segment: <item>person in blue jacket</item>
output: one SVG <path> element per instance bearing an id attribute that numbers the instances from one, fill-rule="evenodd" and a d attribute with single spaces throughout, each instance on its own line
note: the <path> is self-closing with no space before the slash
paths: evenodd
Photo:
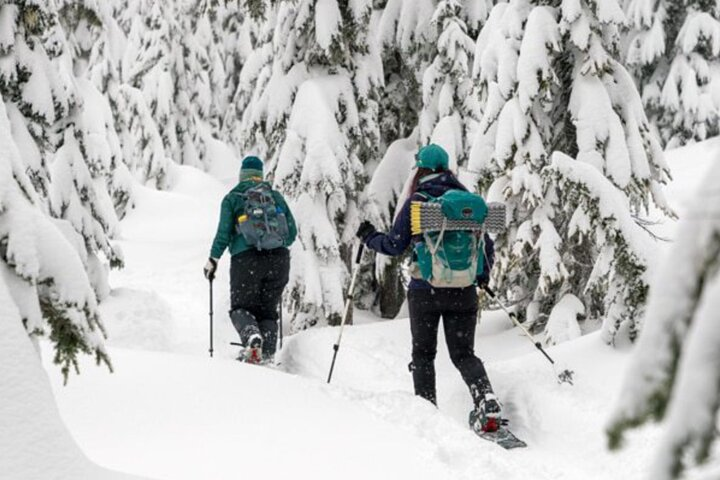
<path id="1" fill-rule="evenodd" d="M 476 284 L 462 288 L 437 288 L 421 278 L 411 278 L 407 292 L 412 338 L 412 362 L 409 366 L 412 373 L 415 394 L 437 404 L 434 361 L 436 356 L 439 323 L 442 316 L 445 336 L 451 360 L 468 386 L 475 405 L 474 415 L 484 421 L 483 428 L 489 431 L 495 430 L 500 421 L 501 407 L 494 393 L 483 363 L 474 353 L 474 344 L 478 305 L 477 285 L 487 284 L 494 257 L 494 243 L 487 234 L 484 239 L 486 260 L 482 274 L 477 277 Z M 412 201 L 427 201 L 428 197 L 436 198 L 453 189 L 468 190 L 449 169 L 448 155 L 442 147 L 431 144 L 420 149 L 416 157 L 416 168 L 410 195 L 397 216 L 391 230 L 387 233 L 381 233 L 368 221 L 362 222 L 356 234 L 367 247 L 382 254 L 393 256 L 401 255 L 410 246 L 422 240 L 422 236 L 411 236 L 410 207 Z"/>

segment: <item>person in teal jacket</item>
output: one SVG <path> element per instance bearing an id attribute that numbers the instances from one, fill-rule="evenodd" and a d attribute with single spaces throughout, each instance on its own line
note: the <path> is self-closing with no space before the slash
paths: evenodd
<path id="1" fill-rule="evenodd" d="M 240 337 L 241 343 L 245 346 L 246 360 L 253 362 L 272 359 L 276 349 L 280 304 L 283 291 L 289 280 L 290 257 L 288 248 L 294 241 L 297 235 L 295 220 L 283 196 L 263 180 L 263 163 L 258 157 L 248 156 L 243 160 L 237 185 L 223 198 L 218 227 L 204 271 L 206 278 L 213 281 L 219 260 L 227 248 L 231 256 L 230 278 L 231 298 L 230 318 Z"/>

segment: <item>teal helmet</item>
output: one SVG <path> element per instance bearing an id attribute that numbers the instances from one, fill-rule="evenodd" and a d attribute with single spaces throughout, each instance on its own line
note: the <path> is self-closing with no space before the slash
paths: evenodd
<path id="1" fill-rule="evenodd" d="M 416 167 L 421 168 L 426 168 L 434 171 L 449 170 L 449 157 L 446 151 L 440 146 L 436 144 L 429 144 L 429 145 L 422 147 L 415 156 L 416 162 Z"/>

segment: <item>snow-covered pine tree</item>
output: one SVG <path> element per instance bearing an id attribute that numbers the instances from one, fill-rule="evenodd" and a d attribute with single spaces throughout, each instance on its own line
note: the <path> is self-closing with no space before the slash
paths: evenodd
<path id="1" fill-rule="evenodd" d="M 603 320 L 604 339 L 613 343 L 621 326 L 633 340 L 637 333 L 639 316 L 646 300 L 647 234 L 639 224 L 651 200 L 669 213 L 660 188 L 668 175 L 660 145 L 650 130 L 636 87 L 626 69 L 616 59 L 619 46 L 619 30 L 626 19 L 617 1 L 569 0 L 542 5 L 530 0 L 515 0 L 495 6 L 477 41 L 474 70 L 484 103 L 484 111 L 471 152 L 469 167 L 491 200 L 506 201 L 511 225 L 507 233 L 497 239 L 498 261 L 493 273 L 504 297 L 516 304 L 522 318 L 537 328 L 547 326 L 546 337 L 550 342 L 565 337 L 556 324 L 565 324 L 570 331 L 579 331 L 567 318 L 568 308 L 592 320 Z M 562 303 L 566 308 L 554 308 Z"/>
<path id="2" fill-rule="evenodd" d="M 190 84 L 195 91 L 191 102 L 195 103 L 206 130 L 205 134 L 219 135 L 222 128 L 222 122 L 229 99 L 225 89 L 228 76 L 225 70 L 224 57 L 226 51 L 230 51 L 232 43 L 221 28 L 218 19 L 220 5 L 218 0 L 194 0 L 184 4 L 182 17 L 185 21 L 183 28 L 183 33 L 192 37 L 192 44 L 193 48 L 188 50 L 192 55 L 193 61 L 200 64 L 200 70 L 195 69 L 193 73 L 202 80 L 197 84 Z"/>
<path id="3" fill-rule="evenodd" d="M 277 23 L 278 13 L 283 10 L 280 4 L 271 5 L 268 0 L 256 0 L 247 8 L 238 9 L 237 16 L 229 16 L 225 23 L 231 26 L 235 52 L 231 50 L 226 60 L 226 68 L 229 74 L 227 81 L 231 82 L 227 87 L 232 95 L 223 124 L 226 139 L 247 153 L 253 153 L 263 158 L 274 158 L 284 135 L 284 129 L 289 115 L 291 99 L 297 88 L 294 72 L 300 71 L 300 66 L 292 69 L 293 56 L 282 59 L 275 58 L 274 53 L 281 51 L 292 26 L 287 17 L 283 17 L 286 21 L 281 25 Z M 270 98 L 266 92 L 273 91 L 277 95 L 282 89 L 283 97 Z M 290 79 L 285 88 L 279 83 Z M 274 86 L 267 85 L 272 79 Z M 287 69 L 285 75 L 280 74 Z"/>
<path id="4" fill-rule="evenodd" d="M 96 29 L 97 34 L 93 42 L 88 62 L 88 72 L 84 77 L 91 81 L 93 85 L 85 87 L 96 99 L 85 99 L 92 105 L 96 105 L 95 112 L 101 112 L 102 120 L 98 119 L 97 127 L 107 130 L 107 143 L 111 153 L 109 169 L 108 187 L 117 216 L 121 220 L 133 205 L 132 178 L 128 165 L 129 153 L 134 148 L 124 120 L 128 113 L 120 110 L 120 64 L 126 39 L 124 34 L 114 17 L 115 13 L 110 2 L 100 2 L 93 13 L 102 25 L 102 29 Z M 102 99 L 97 99 L 97 94 L 102 95 Z"/>
<path id="5" fill-rule="evenodd" d="M 116 122 L 111 110 L 117 93 L 119 50 L 124 38 L 112 16 L 112 10 L 108 2 L 62 0 L 58 2 L 59 20 L 67 36 L 68 46 L 64 55 L 65 68 L 71 68 L 76 78 L 78 98 L 81 103 L 76 109 L 75 123 L 78 128 L 77 133 L 83 137 L 80 141 L 96 186 L 97 195 L 105 196 L 109 194 L 118 217 L 122 218 L 132 203 L 131 177 L 124 161 L 120 140 L 116 131 Z M 87 79 L 95 79 L 91 84 Z"/>
<path id="6" fill-rule="evenodd" d="M 438 41 L 446 27 L 455 31 L 455 26 L 460 26 L 465 35 L 475 39 L 480 28 L 486 19 L 495 0 L 456 0 L 438 3 L 433 0 L 389 0 L 380 3 L 381 14 L 379 22 L 377 38 L 382 48 L 382 58 L 385 81 L 381 94 L 380 109 L 381 133 L 383 148 L 398 139 L 409 137 L 418 124 L 423 104 L 423 75 L 431 64 L 447 73 L 454 69 L 454 65 L 443 65 L 444 60 L 458 63 L 448 57 L 453 51 L 445 47 L 444 52 L 438 52 Z M 461 35 L 448 31 L 445 46 L 450 48 L 458 42 L 465 43 Z M 459 48 L 458 54 L 463 54 L 463 48 Z"/>
<path id="7" fill-rule="evenodd" d="M 144 0 L 138 0 L 136 8 L 137 13 L 131 24 L 122 64 L 123 82 L 140 90 L 163 141 L 164 148 L 168 156 L 178 163 L 207 168 L 209 160 L 205 156 L 205 144 L 202 124 L 211 109 L 211 88 L 207 71 L 209 63 L 205 53 L 198 46 L 193 36 L 184 34 L 183 28 L 191 29 L 190 25 L 182 24 L 189 21 L 187 17 L 178 17 L 177 13 L 185 8 L 197 9 L 197 2 L 174 4 Z M 135 103 L 139 98 L 131 98 Z"/>
<path id="8" fill-rule="evenodd" d="M 417 151 L 418 136 L 417 129 L 409 137 L 395 141 L 389 146 L 366 189 L 368 208 L 363 209 L 366 217 L 381 231 L 388 231 L 394 222 L 396 212 L 404 203 L 407 197 L 406 191 Z M 367 308 L 373 307 L 382 318 L 394 318 L 398 313 L 405 299 L 404 279 L 402 268 L 404 257 L 392 257 L 376 254 L 374 264 L 374 270 L 365 279 L 364 289 L 360 291 L 361 304 Z"/>
<path id="9" fill-rule="evenodd" d="M 695 463 L 703 463 L 709 460 L 713 445 L 717 445 L 717 424 L 720 413 L 720 325 L 718 317 L 720 310 L 720 202 L 718 186 L 720 179 L 720 164 L 715 163 L 696 193 L 695 201 L 678 223 L 678 235 L 658 274 L 651 290 L 644 326 L 607 430 L 611 448 L 620 448 L 625 431 L 649 421 L 665 420 L 665 432 L 657 450 L 654 464 L 649 478 L 664 480 L 679 478 L 683 470 Z"/>
<path id="10" fill-rule="evenodd" d="M 90 108 L 84 109 L 82 95 L 91 93 L 77 88 L 73 72 L 72 51 L 59 21 L 72 16 L 76 11 L 64 7 L 58 14 L 54 4 L 46 8 L 34 3 L 19 2 L 0 5 L 3 30 L 13 35 L 1 42 L 4 46 L 0 79 L 1 93 L 9 100 L 5 109 L 10 119 L 11 132 L 20 149 L 20 153 L 41 199 L 38 203 L 43 209 L 47 206 L 45 198 L 54 196 L 60 186 L 48 171 L 57 169 L 51 163 L 66 132 L 79 131 L 89 134 L 100 133 L 97 137 L 87 138 L 87 148 L 72 161 L 88 170 L 86 163 L 95 162 L 98 186 L 93 180 L 74 188 L 83 188 L 83 196 L 96 198 L 95 188 L 107 197 L 104 177 L 109 174 L 106 166 L 101 165 L 110 155 L 106 132 L 102 131 L 103 125 L 90 126 L 95 119 Z M 78 217 L 103 218 L 102 227 L 91 233 L 76 222 L 73 226 L 83 237 L 84 242 L 75 242 L 99 295 L 107 292 L 107 276 L 96 255 L 99 245 L 111 264 L 119 266 L 121 262 L 119 254 L 110 244 L 109 239 L 114 233 L 116 220 L 113 209 L 101 201 L 84 201 L 72 215 Z M 91 44 L 78 31 L 74 37 L 74 44 L 80 64 L 84 62 L 82 55 L 83 47 Z M 50 213 L 59 218 L 66 218 L 66 212 L 50 202 Z M 76 233 L 65 230 L 72 242 Z M 93 26 L 89 19 L 85 33 Z M 74 26 L 79 26 L 81 22 L 74 22 Z"/>
<path id="11" fill-rule="evenodd" d="M 371 25 L 381 59 L 384 79 L 383 86 L 379 91 L 378 111 L 379 135 L 379 152 L 383 158 L 378 165 L 372 161 L 365 170 L 373 176 L 366 193 L 370 201 L 369 208 L 362 207 L 366 218 L 380 228 L 387 229 L 391 225 L 400 192 L 388 183 L 388 173 L 392 172 L 393 179 L 401 184 L 393 186 L 401 190 L 411 165 L 404 165 L 398 152 L 399 144 L 407 149 L 407 139 L 412 138 L 414 150 L 419 146 L 417 130 L 419 116 L 423 105 L 422 90 L 423 73 L 431 63 L 436 49 L 437 28 L 433 28 L 432 19 L 435 7 L 433 0 L 389 0 L 385 2 L 377 2 Z M 392 317 L 398 312 L 405 297 L 401 287 L 403 258 L 388 258 L 370 251 L 367 255 L 374 267 L 369 269 L 365 266 L 359 280 L 358 295 L 362 307 L 376 309 L 382 317 Z"/>
<path id="12" fill-rule="evenodd" d="M 107 270 L 98 255 L 103 254 L 112 267 L 122 267 L 122 254 L 109 242 L 119 229 L 109 186 L 114 184 L 113 179 L 115 172 L 111 166 L 122 163 L 120 147 L 107 101 L 86 77 L 95 45 L 104 40 L 103 29 L 96 2 L 88 0 L 82 3 L 59 1 L 58 21 L 67 37 L 56 36 L 56 41 L 61 47 L 61 53 L 54 62 L 60 72 L 64 72 L 69 77 L 68 84 L 72 95 L 68 115 L 64 119 L 63 139 L 49 166 L 51 181 L 49 192 L 50 213 L 55 217 L 65 219 L 83 239 L 82 256 L 98 298 L 102 300 L 108 295 Z"/>
<path id="13" fill-rule="evenodd" d="M 171 150 L 173 158 L 181 163 L 208 169 L 212 160 L 206 156 L 207 149 L 206 144 L 208 138 L 219 130 L 220 120 L 219 102 L 221 97 L 214 93 L 222 93 L 222 82 L 224 72 L 215 47 L 216 45 L 209 24 L 207 0 L 185 0 L 176 4 L 176 10 L 179 20 L 175 25 L 177 40 L 172 49 L 172 71 L 174 80 L 175 128 L 178 146 L 176 150 Z"/>
<path id="14" fill-rule="evenodd" d="M 7 112 L 4 96 L 0 94 L 0 282 L 9 293 L 12 309 L 18 313 L 26 330 L 31 336 L 46 335 L 54 346 L 55 351 L 54 362 L 60 366 L 66 381 L 71 368 L 77 369 L 79 353 L 91 354 L 110 367 L 110 361 L 102 342 L 103 330 L 97 309 L 97 300 L 79 253 L 83 251 L 69 241 L 75 236 L 75 243 L 83 242 L 62 220 L 51 220 L 43 211 L 40 200 L 26 174 L 26 166 L 21 156 L 21 151 L 11 133 L 12 128 Z"/>
<path id="15" fill-rule="evenodd" d="M 664 144 L 672 148 L 694 141 L 702 140 L 719 132 L 719 116 L 720 104 L 718 100 L 720 86 L 715 78 L 720 71 L 720 7 L 717 3 L 703 0 L 630 0 L 626 8 L 631 27 L 628 42 L 627 62 L 632 66 L 642 94 L 642 99 L 651 122 L 657 129 Z"/>
<path id="16" fill-rule="evenodd" d="M 141 0 L 117 0 L 113 5 L 112 16 L 123 34 L 114 36 L 115 44 L 113 50 L 120 59 L 113 57 L 113 62 L 105 63 L 99 71 L 95 70 L 95 82 L 100 81 L 109 98 L 125 161 L 131 173 L 141 182 L 160 189 L 170 188 L 171 183 L 170 160 L 152 110 L 141 89 L 143 75 L 157 64 L 166 53 L 162 39 L 168 37 L 167 24 L 156 18 L 147 15 L 148 3 Z M 143 48 L 143 38 L 146 42 Z"/>
<path id="17" fill-rule="evenodd" d="M 103 151 L 94 149 L 93 138 L 94 132 L 78 117 L 78 125 L 69 126 L 66 130 L 63 143 L 56 153 L 50 167 L 51 182 L 50 189 L 50 210 L 53 216 L 67 221 L 82 239 L 84 261 L 97 296 L 102 301 L 109 293 L 109 286 L 107 282 L 107 272 L 98 255 L 102 253 L 109 261 L 111 267 L 119 268 L 123 266 L 122 253 L 111 244 L 110 239 L 118 232 L 118 222 L 102 171 L 95 168 L 100 165 L 100 169 L 107 166 L 87 160 L 108 161 L 110 156 L 105 156 Z M 85 155 L 99 154 L 94 158 Z"/>
<path id="18" fill-rule="evenodd" d="M 246 103 L 241 101 L 234 100 L 241 83 L 241 73 L 248 58 L 255 54 L 259 45 L 271 42 L 268 38 L 259 39 L 256 31 L 252 31 L 251 24 L 257 26 L 259 22 L 263 29 L 268 26 L 268 22 L 263 22 L 266 9 L 262 9 L 260 18 L 255 23 L 247 13 L 242 3 L 235 0 L 224 0 L 213 6 L 212 28 L 214 33 L 222 43 L 221 54 L 222 68 L 225 73 L 221 90 L 220 109 L 224 113 L 221 119 L 221 133 L 225 139 L 237 146 L 241 146 L 242 141 L 233 136 L 241 121 Z"/>
<path id="19" fill-rule="evenodd" d="M 171 160 L 166 153 L 165 147 L 156 123 L 141 91 L 125 83 L 118 86 L 118 93 L 115 113 L 124 155 L 130 170 L 139 181 L 158 189 L 168 189 L 172 183 L 170 168 Z"/>
<path id="20" fill-rule="evenodd" d="M 47 195 L 48 180 L 47 173 L 47 153 L 54 150 L 58 137 L 52 126 L 68 113 L 71 100 L 69 91 L 68 78 L 61 75 L 57 68 L 52 66 L 52 59 L 61 53 L 62 46 L 56 41 L 62 35 L 57 24 L 56 10 L 41 2 L 18 1 L 4 1 L 0 6 L 0 93 L 5 99 L 7 111 L 11 121 L 13 136 L 17 142 L 35 189 L 43 196 Z"/>
<path id="21" fill-rule="evenodd" d="M 441 0 L 435 9 L 432 22 L 437 31 L 437 52 L 430 66 L 424 71 L 423 82 L 423 107 L 419 117 L 420 139 L 423 144 L 434 143 L 442 145 L 449 154 L 451 167 L 454 171 L 458 166 L 465 163 L 468 151 L 468 130 L 473 129 L 475 121 L 474 116 L 479 108 L 472 91 L 472 83 L 470 77 L 470 66 L 474 49 L 474 41 L 468 36 L 466 25 L 462 17 L 463 11 L 460 0 Z"/>
<path id="22" fill-rule="evenodd" d="M 435 50 L 436 37 L 431 25 L 433 13 L 435 8 L 432 0 L 389 0 L 382 8 L 378 28 L 378 40 L 382 47 L 382 58 L 384 78 L 384 86 L 380 91 L 379 114 L 383 149 L 396 140 L 410 136 L 418 124 L 419 115 L 423 104 L 422 93 L 422 75 L 432 61 Z"/>
<path id="23" fill-rule="evenodd" d="M 499 0 L 460 0 L 460 4 L 462 5 L 462 18 L 468 30 L 468 34 L 472 39 L 476 39 L 481 29 L 488 17 L 493 7 Z"/>
<path id="24" fill-rule="evenodd" d="M 298 222 L 300 242 L 295 243 L 289 297 L 294 314 L 293 325 L 295 329 L 306 328 L 325 318 L 331 324 L 339 322 L 343 304 L 343 292 L 355 229 L 358 222 L 357 199 L 366 181 L 365 165 L 377 148 L 377 129 L 367 111 L 372 108 L 374 90 L 382 80 L 378 62 L 373 61 L 367 38 L 368 26 L 372 10 L 370 1 L 341 2 L 336 0 L 304 0 L 277 2 L 272 73 L 253 113 L 263 131 L 268 147 L 268 170 L 274 170 L 274 184 L 292 201 Z"/>

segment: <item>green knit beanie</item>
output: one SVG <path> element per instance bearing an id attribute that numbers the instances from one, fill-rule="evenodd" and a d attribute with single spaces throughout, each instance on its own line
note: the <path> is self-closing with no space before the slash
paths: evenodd
<path id="1" fill-rule="evenodd" d="M 421 148 L 416 155 L 416 166 L 419 168 L 425 168 L 436 171 L 441 170 L 449 170 L 449 157 L 446 151 L 440 146 L 436 144 L 430 144 Z"/>
<path id="2" fill-rule="evenodd" d="M 255 180 L 263 180 L 263 162 L 258 157 L 254 156 L 248 156 L 243 159 L 240 172 L 240 181 Z"/>

